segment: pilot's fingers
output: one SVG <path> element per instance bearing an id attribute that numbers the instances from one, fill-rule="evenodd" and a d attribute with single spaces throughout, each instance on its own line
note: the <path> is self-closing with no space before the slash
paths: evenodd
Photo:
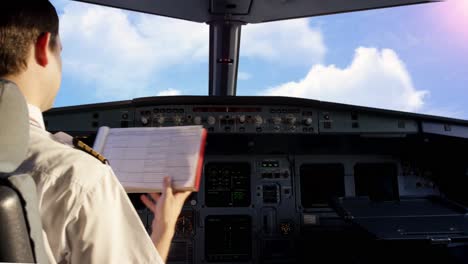
<path id="1" fill-rule="evenodd" d="M 149 209 L 155 214 L 156 212 L 156 204 L 149 199 L 148 196 L 144 195 L 141 195 L 141 200 L 145 206 Z"/>
<path id="2" fill-rule="evenodd" d="M 171 195 L 172 197 L 173 193 L 172 182 L 170 177 L 168 176 L 167 175 L 164 179 L 163 188 L 163 193 L 167 195 Z"/>
<path id="3" fill-rule="evenodd" d="M 159 198 L 160 200 L 161 194 L 159 193 L 149 193 L 149 194 L 154 201 L 157 202 L 158 202 Z"/>

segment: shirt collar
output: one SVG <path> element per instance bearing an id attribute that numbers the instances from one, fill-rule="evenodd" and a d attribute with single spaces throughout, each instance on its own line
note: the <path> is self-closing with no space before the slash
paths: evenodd
<path id="1" fill-rule="evenodd" d="M 30 124 L 37 127 L 42 129 L 45 130 L 45 126 L 43 116 L 41 110 L 37 107 L 33 105 L 29 104 L 28 103 L 28 108 L 29 114 Z"/>

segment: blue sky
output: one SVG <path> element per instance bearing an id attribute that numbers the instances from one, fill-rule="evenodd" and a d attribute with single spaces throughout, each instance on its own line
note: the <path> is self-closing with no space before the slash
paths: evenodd
<path id="1" fill-rule="evenodd" d="M 468 0 L 450 0 L 446 2 L 301 19 L 247 26 L 243 28 L 238 88 L 238 95 L 285 95 L 414 112 L 468 119 Z M 200 24 L 63 0 L 52 0 L 61 17 L 61 36 L 63 44 L 63 82 L 54 106 L 63 106 L 131 99 L 138 97 L 162 95 L 206 95 L 208 91 L 208 25 Z"/>

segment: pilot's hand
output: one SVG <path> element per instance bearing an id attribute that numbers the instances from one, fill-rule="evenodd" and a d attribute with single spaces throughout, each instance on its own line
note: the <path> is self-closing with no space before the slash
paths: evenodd
<path id="1" fill-rule="evenodd" d="M 153 193 L 149 194 L 154 201 L 151 201 L 146 195 L 142 195 L 141 198 L 142 202 L 154 213 L 154 219 L 152 223 L 152 231 L 151 238 L 163 260 L 166 261 L 172 239 L 175 233 L 176 223 L 185 201 L 191 193 L 190 191 L 180 192 L 174 192 L 173 189 L 170 177 L 164 177 L 163 191 L 162 194 Z"/>

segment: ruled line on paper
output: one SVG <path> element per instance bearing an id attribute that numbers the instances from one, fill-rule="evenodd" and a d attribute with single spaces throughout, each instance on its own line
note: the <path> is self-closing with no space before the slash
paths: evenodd
<path id="1" fill-rule="evenodd" d="M 156 128 L 123 128 L 109 129 L 104 147 L 102 153 L 109 161 L 117 177 L 125 188 L 126 185 L 132 187 L 139 186 L 146 188 L 161 188 L 164 176 L 170 176 L 174 182 L 183 183 L 190 187 L 190 183 L 194 182 L 196 168 L 198 164 L 198 156 L 200 152 L 200 142 L 202 134 L 202 127 L 198 126 L 188 126 L 186 127 Z"/>

